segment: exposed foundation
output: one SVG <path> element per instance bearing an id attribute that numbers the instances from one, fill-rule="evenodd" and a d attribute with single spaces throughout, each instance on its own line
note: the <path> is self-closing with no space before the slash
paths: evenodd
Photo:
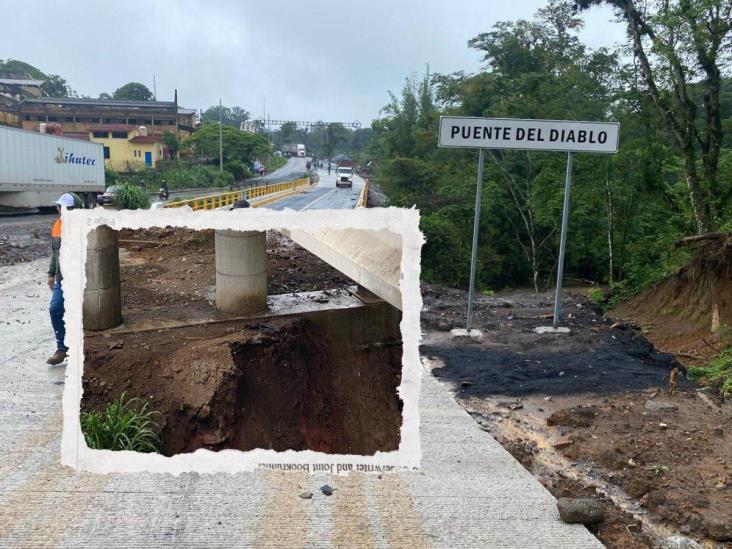
<path id="1" fill-rule="evenodd" d="M 206 448 L 213 450 L 236 449 L 311 450 L 328 453 L 371 455 L 378 451 L 391 451 L 399 449 L 402 404 L 396 391 L 400 383 L 402 353 L 399 329 L 400 312 L 383 303 L 327 309 L 303 313 L 198 326 L 113 335 L 111 340 L 103 337 L 87 339 L 82 409 L 100 409 L 123 393 L 144 398 L 162 414 L 156 418 L 162 427 L 163 454 L 170 455 Z"/>

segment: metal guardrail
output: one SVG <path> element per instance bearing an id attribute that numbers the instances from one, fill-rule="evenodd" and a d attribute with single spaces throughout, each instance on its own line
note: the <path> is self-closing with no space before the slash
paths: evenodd
<path id="1" fill-rule="evenodd" d="M 364 183 L 360 193 L 357 205 L 358 208 L 364 208 L 368 207 L 368 182 L 364 179 Z"/>
<path id="2" fill-rule="evenodd" d="M 164 204 L 163 208 L 171 208 L 187 206 L 194 210 L 211 209 L 215 209 L 234 204 L 237 200 L 244 199 L 249 200 L 273 194 L 289 191 L 293 191 L 299 188 L 310 184 L 309 177 L 295 180 L 259 186 L 250 188 L 181 200 L 173 201 Z"/>

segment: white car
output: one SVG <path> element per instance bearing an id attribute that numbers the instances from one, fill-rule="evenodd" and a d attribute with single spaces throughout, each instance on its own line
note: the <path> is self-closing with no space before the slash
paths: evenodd
<path id="1" fill-rule="evenodd" d="M 336 168 L 336 186 L 339 187 L 343 186 L 346 187 L 351 187 L 353 183 L 352 181 L 353 175 L 353 168 L 351 167 L 341 166 Z"/>

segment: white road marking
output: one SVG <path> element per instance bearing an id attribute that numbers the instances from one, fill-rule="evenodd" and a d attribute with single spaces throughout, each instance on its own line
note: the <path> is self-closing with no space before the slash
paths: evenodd
<path id="1" fill-rule="evenodd" d="M 334 193 L 339 189 L 336 188 L 321 196 L 308 204 L 299 210 L 301 212 L 309 208 L 313 205 Z"/>

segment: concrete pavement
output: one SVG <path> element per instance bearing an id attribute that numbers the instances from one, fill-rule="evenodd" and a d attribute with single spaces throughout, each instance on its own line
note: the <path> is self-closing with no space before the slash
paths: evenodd
<path id="1" fill-rule="evenodd" d="M 59 466 L 63 367 L 50 368 L 43 363 L 53 349 L 53 338 L 47 311 L 49 292 L 44 283 L 46 260 L 0 268 L 0 366 L 4 375 L 0 379 L 0 547 L 75 546 L 215 547 L 234 546 L 275 547 L 568 547 L 582 549 L 602 546 L 584 527 L 561 524 L 553 497 L 461 409 L 440 383 L 425 372 L 420 403 L 423 452 L 422 471 L 381 476 L 357 474 L 342 476 L 266 471 L 234 475 L 86 474 Z M 325 483 L 336 489 L 331 497 L 324 496 L 319 489 Z M 298 497 L 304 491 L 313 493 L 312 500 Z"/>

